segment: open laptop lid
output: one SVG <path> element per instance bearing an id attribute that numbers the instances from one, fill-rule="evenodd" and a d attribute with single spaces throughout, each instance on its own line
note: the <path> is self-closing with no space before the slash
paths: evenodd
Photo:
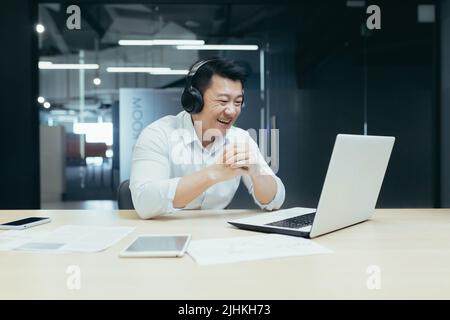
<path id="1" fill-rule="evenodd" d="M 395 137 L 353 135 L 339 134 L 336 139 L 319 202 L 316 215 L 310 235 L 311 238 L 342 228 L 367 220 L 373 214 L 395 140 Z"/>

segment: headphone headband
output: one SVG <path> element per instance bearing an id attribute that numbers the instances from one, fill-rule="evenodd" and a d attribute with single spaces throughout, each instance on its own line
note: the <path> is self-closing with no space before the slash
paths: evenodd
<path id="1" fill-rule="evenodd" d="M 209 62 L 217 60 L 218 59 L 210 59 L 206 60 L 202 60 L 193 65 L 187 76 L 186 81 L 186 88 L 188 89 L 192 86 L 192 82 L 195 75 L 200 68 Z"/>

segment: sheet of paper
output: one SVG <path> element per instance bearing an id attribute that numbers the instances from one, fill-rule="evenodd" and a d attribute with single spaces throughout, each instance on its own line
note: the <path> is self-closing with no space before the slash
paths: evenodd
<path id="1" fill-rule="evenodd" d="M 135 229 L 132 227 L 120 227 L 88 226 L 65 225 L 52 231 L 44 232 L 36 232 L 32 230 L 11 230 L 0 234 L 0 250 L 15 250 L 30 251 L 63 253 L 64 252 L 96 252 L 104 250 L 113 245 L 122 239 Z"/>
<path id="2" fill-rule="evenodd" d="M 206 265 L 226 263 L 233 263 L 243 261 L 281 257 L 332 253 L 332 251 L 310 240 L 298 237 L 289 236 L 274 234 L 265 234 L 267 235 L 218 239 L 196 240 L 191 241 L 187 251 L 199 265 Z"/>
<path id="3" fill-rule="evenodd" d="M 38 237 L 45 232 L 30 229 L 28 230 L 18 230 L 2 231 L 0 234 L 0 251 L 11 250 L 33 239 Z"/>

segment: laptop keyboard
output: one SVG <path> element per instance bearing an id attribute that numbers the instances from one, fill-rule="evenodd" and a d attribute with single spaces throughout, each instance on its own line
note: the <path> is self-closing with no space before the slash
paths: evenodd
<path id="1" fill-rule="evenodd" d="M 290 218 L 274 222 L 265 225 L 272 226 L 274 226 L 288 228 L 297 229 L 308 226 L 312 225 L 314 219 L 315 213 L 314 211 L 313 213 L 297 216 Z"/>

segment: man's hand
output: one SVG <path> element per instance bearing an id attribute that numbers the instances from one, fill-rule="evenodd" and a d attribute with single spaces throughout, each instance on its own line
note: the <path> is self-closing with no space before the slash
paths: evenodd
<path id="1" fill-rule="evenodd" d="M 238 144 L 234 144 L 230 145 L 224 150 L 223 160 L 226 166 L 235 170 L 244 170 L 245 174 L 250 176 L 253 184 L 254 194 L 260 203 L 267 204 L 273 200 L 277 191 L 277 183 L 273 176 L 262 173 L 262 169 L 258 161 L 257 149 L 252 149 L 248 143 L 242 143 Z"/>
<path id="2" fill-rule="evenodd" d="M 249 143 L 241 143 L 239 144 L 232 144 L 228 146 L 225 150 L 224 155 L 224 161 L 225 165 L 231 168 L 235 169 L 240 168 L 245 170 L 247 175 L 253 176 L 257 176 L 259 173 L 259 167 L 257 159 L 257 156 L 254 151 L 250 149 Z"/>
<path id="3" fill-rule="evenodd" d="M 234 144 L 224 149 L 222 153 L 218 158 L 215 165 L 208 167 L 208 172 L 210 177 L 214 180 L 218 182 L 229 180 L 237 176 L 241 176 L 249 173 L 249 168 L 241 163 L 232 166 L 231 163 L 227 163 L 227 159 L 232 157 L 233 155 L 237 155 L 236 152 L 237 148 Z M 241 154 L 239 152 L 239 158 L 241 158 Z"/>
<path id="4" fill-rule="evenodd" d="M 260 167 L 256 159 L 255 151 L 250 150 L 249 146 L 244 144 L 231 144 L 225 148 L 223 152 L 218 158 L 216 163 L 181 179 L 178 184 L 173 203 L 174 208 L 183 208 L 194 199 L 207 189 L 213 185 L 239 176 L 250 175 L 253 185 L 255 198 L 261 203 L 265 204 L 269 203 L 275 196 L 277 191 L 277 184 L 273 176 L 260 174 Z"/>

